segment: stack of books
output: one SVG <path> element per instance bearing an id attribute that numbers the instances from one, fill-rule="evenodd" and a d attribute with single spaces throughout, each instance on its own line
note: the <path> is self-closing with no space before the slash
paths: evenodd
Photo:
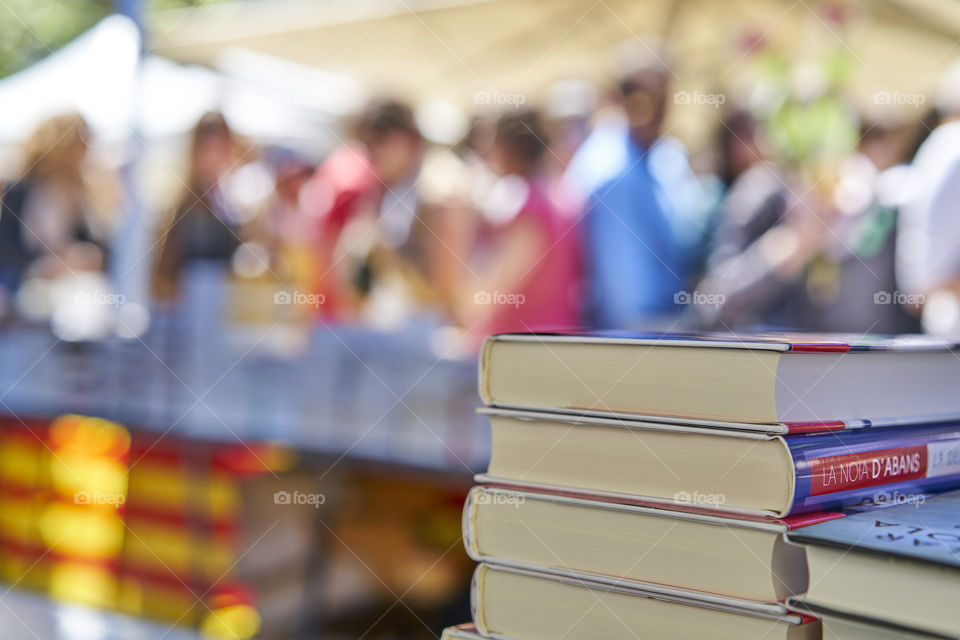
<path id="1" fill-rule="evenodd" d="M 846 517 L 789 533 L 789 540 L 805 545 L 811 583 L 806 594 L 791 601 L 794 607 L 822 618 L 824 637 L 854 640 L 875 640 L 949 638 L 960 636 L 960 491 L 931 497 L 920 495 L 902 504 L 881 510 L 849 511 Z M 951 452 L 953 466 L 960 465 L 960 448 Z"/>
<path id="2" fill-rule="evenodd" d="M 491 461 L 466 500 L 463 523 L 466 552 L 479 563 L 472 586 L 473 624 L 447 629 L 444 638 L 497 638 L 523 640 L 591 640 L 597 638 L 821 638 L 825 627 L 838 638 L 867 638 L 879 628 L 895 637 L 905 629 L 960 635 L 960 617 L 944 603 L 960 596 L 958 528 L 923 527 L 941 551 L 908 549 L 894 559 L 893 542 L 863 543 L 863 536 L 897 536 L 921 525 L 904 514 L 919 503 L 942 504 L 929 496 L 960 487 L 960 422 L 949 421 L 960 416 L 960 356 L 953 345 L 922 337 L 850 340 L 839 336 L 625 335 L 510 334 L 488 338 L 480 360 L 480 389 L 492 427 Z M 888 513 L 897 513 L 896 528 L 872 524 Z M 868 524 L 877 529 L 856 534 L 846 528 Z M 897 582 L 907 573 L 922 589 Z M 914 608 L 912 592 L 924 600 Z M 838 577 L 833 564 L 845 566 Z"/>

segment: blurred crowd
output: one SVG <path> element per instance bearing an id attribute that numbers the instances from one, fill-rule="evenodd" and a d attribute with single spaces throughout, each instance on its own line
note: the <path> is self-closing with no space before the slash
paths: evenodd
<path id="1" fill-rule="evenodd" d="M 619 75 L 607 87 L 572 78 L 553 85 L 538 106 L 522 99 L 481 101 L 461 141 L 443 147 L 424 138 L 409 104 L 390 98 L 375 98 L 349 124 L 350 138 L 315 165 L 294 151 L 277 147 L 257 148 L 235 133 L 219 112 L 203 115 L 192 134 L 181 198 L 157 223 L 150 250 L 152 295 L 157 304 L 178 305 L 186 275 L 195 264 L 212 265 L 233 280 L 272 282 L 284 302 L 305 303 L 318 322 L 378 325 L 428 316 L 461 329 L 474 342 L 491 332 L 563 329 L 719 329 L 766 328 L 885 333 L 919 331 L 958 333 L 960 314 L 960 69 L 944 75 L 935 103 L 912 122 L 897 114 L 857 109 L 841 96 L 825 94 L 761 112 L 736 96 L 723 96 L 714 143 L 692 155 L 666 129 L 671 110 L 691 97 L 671 89 L 672 74 L 664 56 L 646 49 L 624 52 Z M 20 176 L 3 186 L 0 222 L 0 315 L 12 315 L 37 281 L 85 278 L 109 292 L 108 268 L 127 199 L 117 180 L 88 157 L 90 131 L 80 115 L 64 115 L 42 123 L 24 148 Z M 818 136 L 834 144 L 826 155 L 809 149 Z"/>

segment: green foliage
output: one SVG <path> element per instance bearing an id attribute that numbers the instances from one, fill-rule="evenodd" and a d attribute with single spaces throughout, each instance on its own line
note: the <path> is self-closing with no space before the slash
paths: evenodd
<path id="1" fill-rule="evenodd" d="M 0 77 L 4 77 L 29 65 L 62 46 L 91 27 L 114 10 L 115 0 L 0 0 Z M 223 0 L 147 0 L 148 11 L 182 8 L 195 5 L 208 4 Z"/>
<path id="2" fill-rule="evenodd" d="M 808 101 L 787 101 L 770 118 L 770 137 L 784 159 L 796 165 L 827 163 L 851 151 L 856 142 L 858 132 L 854 116 L 841 96 L 829 94 Z"/>
<path id="3" fill-rule="evenodd" d="M 27 66 L 58 48 L 95 24 L 112 10 L 112 0 L 3 0 L 0 4 L 0 78 Z"/>
<path id="4" fill-rule="evenodd" d="M 797 87 L 798 62 L 775 50 L 767 52 L 756 59 L 756 66 L 760 74 L 760 81 L 767 94 L 777 98 L 770 103 L 771 110 L 763 114 L 766 121 L 768 137 L 784 163 L 792 167 L 828 165 L 852 150 L 858 137 L 857 117 L 848 99 L 847 88 L 852 72 L 851 54 L 846 50 L 835 46 L 816 55 L 804 64 L 813 65 L 806 73 L 815 76 L 816 80 L 807 80 L 804 87 Z"/>

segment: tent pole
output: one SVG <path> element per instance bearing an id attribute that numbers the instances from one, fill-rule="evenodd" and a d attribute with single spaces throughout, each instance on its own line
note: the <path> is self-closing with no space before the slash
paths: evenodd
<path id="1" fill-rule="evenodd" d="M 149 229 L 140 182 L 144 154 L 143 107 L 143 65 L 147 42 L 144 21 L 145 0 L 115 0 L 116 13 L 127 17 L 136 25 L 139 35 L 138 57 L 134 74 L 124 162 L 120 172 L 124 194 L 124 214 L 121 218 L 121 224 L 114 239 L 111 263 L 111 275 L 115 286 L 123 297 L 124 305 L 141 305 L 145 311 L 149 302 L 150 260 L 141 258 L 150 248 Z M 137 326 L 142 322 L 130 307 L 126 316 L 120 308 L 120 327 L 122 334 L 133 337 L 143 329 Z M 126 323 L 132 321 L 135 326 L 127 327 Z"/>

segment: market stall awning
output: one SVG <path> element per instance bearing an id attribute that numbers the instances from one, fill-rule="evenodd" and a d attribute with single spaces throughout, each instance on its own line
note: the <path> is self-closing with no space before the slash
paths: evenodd
<path id="1" fill-rule="evenodd" d="M 248 1 L 203 6 L 159 17 L 153 49 L 179 60 L 216 64 L 217 57 L 228 48 L 241 47 L 356 77 L 370 86 L 421 100 L 437 98 L 469 105 L 476 92 L 510 91 L 536 95 L 550 82 L 573 74 L 601 80 L 612 72 L 612 47 L 622 41 L 654 34 L 670 39 L 677 90 L 711 90 L 745 81 L 753 71 L 747 46 L 759 40 L 801 61 L 830 45 L 848 53 L 854 72 L 854 90 L 865 100 L 878 91 L 930 92 L 938 76 L 960 53 L 960 5 L 952 0 L 887 0 L 883 2 L 789 2 L 778 0 L 567 0 L 376 0 L 354 3 L 296 0 L 280 2 Z"/>
<path id="2" fill-rule="evenodd" d="M 329 123 L 361 102 L 363 97 L 358 86 L 348 78 L 245 50 L 221 50 L 218 70 L 195 64 L 181 64 L 151 52 L 138 62 L 141 38 L 136 25 L 127 18 L 115 15 L 105 19 L 64 47 L 23 70 L 0 80 L 0 103 L 3 115 L 0 121 L 0 146 L 20 143 L 42 119 L 71 110 L 82 114 L 101 138 L 108 140 L 124 140 L 134 126 L 146 138 L 159 138 L 187 133 L 205 111 L 212 109 L 223 109 L 231 123 L 242 133 L 263 138 L 329 138 Z"/>

